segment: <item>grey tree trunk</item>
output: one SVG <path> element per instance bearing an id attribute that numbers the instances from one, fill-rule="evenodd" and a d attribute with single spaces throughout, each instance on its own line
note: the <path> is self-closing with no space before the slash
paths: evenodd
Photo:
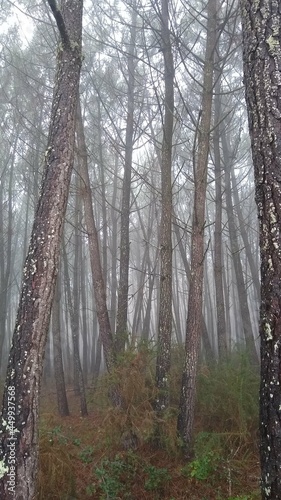
<path id="1" fill-rule="evenodd" d="M 280 83 L 281 49 L 280 35 L 281 30 L 280 4 L 279 0 L 261 1 L 240 0 L 243 34 L 244 80 L 246 88 L 246 97 L 255 176 L 256 196 L 260 229 L 261 285 L 260 327 L 261 351 L 260 421 L 261 485 L 262 499 L 276 500 L 281 498 L 281 374 L 280 370 L 281 354 L 281 250 L 280 232 L 281 212 L 281 119 L 281 87 Z"/>
<path id="2" fill-rule="evenodd" d="M 196 384 L 196 379 L 201 336 L 201 325 L 203 298 L 204 243 L 206 190 L 207 186 L 207 176 L 211 121 L 214 63 L 214 53 L 217 39 L 216 26 L 217 5 L 216 0 L 208 0 L 208 6 L 207 33 L 205 54 L 201 116 L 198 133 L 197 158 L 194 175 L 194 200 L 191 243 L 191 275 L 188 304 L 188 314 L 186 328 L 185 361 L 182 378 L 180 402 L 177 429 L 183 443 L 183 450 L 186 457 L 190 456 L 193 428 L 195 406 Z"/>
<path id="3" fill-rule="evenodd" d="M 219 359 L 225 359 L 227 352 L 227 333 L 224 296 L 223 289 L 223 264 L 222 241 L 222 179 L 223 171 L 221 163 L 220 140 L 220 130 L 219 123 L 221 119 L 221 107 L 220 84 L 220 78 L 218 78 L 215 88 L 216 90 L 216 95 L 214 101 L 214 123 L 215 128 L 213 136 L 214 157 L 215 169 L 215 220 L 214 243 L 214 275 L 216 295 L 217 329 L 218 347 Z"/>
<path id="4" fill-rule="evenodd" d="M 172 320 L 172 236 L 171 232 L 172 218 L 172 159 L 174 108 L 174 66 L 170 35 L 169 16 L 169 0 L 161 0 L 161 49 L 163 53 L 164 63 L 164 82 L 165 90 L 164 103 L 163 132 L 161 162 L 161 207 L 160 238 L 160 295 L 158 325 L 158 335 L 156 369 L 156 385 L 158 392 L 155 403 L 156 412 L 160 414 L 168 408 L 169 402 L 169 398 L 168 377 L 170 368 L 171 350 Z"/>
<path id="5" fill-rule="evenodd" d="M 60 278 L 58 275 L 55 294 L 55 298 L 53 303 L 52 312 L 52 331 L 53 335 L 54 357 L 54 368 L 57 398 L 58 411 L 61 416 L 69 416 L 69 411 L 66 391 L 65 382 L 64 372 L 63 365 L 62 348 L 61 341 L 61 287 Z"/>
<path id="6" fill-rule="evenodd" d="M 40 385 L 42 374 L 43 360 L 57 276 L 61 237 L 68 195 L 69 184 L 73 165 L 75 130 L 75 121 L 81 63 L 82 15 L 83 4 L 81 0 L 62 0 L 60 11 L 53 0 L 48 1 L 55 17 L 60 35 L 60 40 L 57 57 L 57 71 L 47 149 L 45 156 L 45 166 L 41 191 L 34 220 L 28 254 L 25 263 L 20 301 L 9 359 L 3 398 L 0 428 L 2 436 L 0 454 L 1 464 L 0 497 L 4 499 L 30 500 L 35 498 L 36 481 L 38 464 L 38 420 Z"/>
<path id="7" fill-rule="evenodd" d="M 63 242 L 63 251 L 64 273 L 68 310 L 70 318 L 71 329 L 72 335 L 73 351 L 73 355 L 74 381 L 74 387 L 76 395 L 80 397 L 80 403 L 81 415 L 84 416 L 88 415 L 87 409 L 86 396 L 85 392 L 85 388 L 81 364 L 79 350 L 78 336 L 79 324 L 79 315 L 77 319 L 77 308 L 78 307 L 74 308 L 74 299 L 72 296 L 70 282 L 69 270 L 69 266 L 66 251 L 66 246 Z M 72 294 L 75 296 L 75 286 Z M 74 285 L 75 285 L 75 277 L 74 278 Z"/>
<path id="8" fill-rule="evenodd" d="M 92 273 L 92 280 L 95 298 L 96 308 L 99 324 L 100 333 L 103 346 L 106 365 L 109 372 L 115 364 L 115 356 L 113 344 L 113 338 L 109 318 L 106 300 L 106 292 L 101 263 L 98 236 L 94 216 L 92 201 L 92 197 L 88 169 L 86 144 L 85 139 L 80 104 L 79 102 L 77 116 L 77 139 L 79 159 L 79 170 L 82 182 L 82 195 L 84 207 L 85 221 L 88 236 L 89 246 L 90 261 Z"/>
<path id="9" fill-rule="evenodd" d="M 253 363 L 259 366 L 259 360 L 256 349 L 249 307 L 248 302 L 247 290 L 244 277 L 240 254 L 240 250 L 238 237 L 235 220 L 231 190 L 231 184 L 230 171 L 232 166 L 230 156 L 225 130 L 222 130 L 222 142 L 225 177 L 225 188 L 226 206 L 228 222 L 230 245 L 234 268 L 236 281 L 238 298 L 241 315 L 244 336 L 247 349 Z"/>
<path id="10" fill-rule="evenodd" d="M 118 292 L 118 303 L 116 325 L 116 334 L 115 343 L 117 354 L 124 350 L 127 337 L 128 296 L 129 284 L 129 268 L 130 246 L 129 236 L 130 220 L 130 209 L 131 187 L 133 145 L 134 129 L 134 117 L 135 99 L 134 95 L 135 83 L 135 69 L 136 63 L 135 56 L 137 11 L 134 3 L 132 9 L 132 22 L 130 32 L 130 42 L 128 48 L 128 74 L 127 79 L 128 83 L 127 90 L 128 98 L 126 124 L 125 155 L 123 184 L 122 189 L 121 223 L 120 234 L 120 274 Z"/>

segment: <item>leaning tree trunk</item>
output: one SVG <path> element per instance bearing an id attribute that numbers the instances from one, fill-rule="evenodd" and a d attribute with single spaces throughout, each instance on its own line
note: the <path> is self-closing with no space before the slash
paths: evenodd
<path id="1" fill-rule="evenodd" d="M 82 0 L 62 0 L 60 11 L 53 0 L 48 0 L 56 20 L 60 35 L 57 59 L 57 71 L 47 149 L 45 156 L 45 167 L 42 188 L 35 215 L 27 258 L 25 263 L 21 295 L 9 358 L 3 401 L 0 428 L 2 436 L 0 454 L 0 498 L 5 499 L 29 500 L 35 498 L 38 463 L 38 420 L 40 385 L 43 365 L 43 360 L 57 275 L 61 236 L 67 201 L 74 154 L 75 120 L 81 63 L 82 13 Z"/>
<path id="2" fill-rule="evenodd" d="M 107 306 L 106 297 L 106 285 L 103 278 L 104 277 L 101 262 L 99 246 L 99 240 L 95 222 L 93 209 L 91 188 L 88 167 L 87 151 L 83 126 L 80 102 L 78 103 L 77 124 L 77 143 L 78 149 L 79 171 L 81 178 L 81 191 L 84 208 L 85 223 L 87 232 L 89 248 L 90 262 L 92 274 L 92 283 L 95 297 L 96 309 L 99 325 L 99 330 L 103 347 L 106 366 L 109 372 L 113 369 L 115 362 L 115 353 L 113 343 L 113 339 Z"/>
<path id="3" fill-rule="evenodd" d="M 183 443 L 184 454 L 189 457 L 192 437 L 195 406 L 196 380 L 201 334 L 201 325 L 203 298 L 204 241 L 205 215 L 205 209 L 207 182 L 207 175 L 211 120 L 213 88 L 214 54 L 217 37 L 216 32 L 216 0 L 209 0 L 208 7 L 207 35 L 205 56 L 201 119 L 199 123 L 199 134 L 197 147 L 198 157 L 195 167 L 194 191 L 194 205 L 191 242 L 191 277 L 189 290 L 188 311 L 186 330 L 185 361 L 183 372 L 177 429 Z"/>
<path id="4" fill-rule="evenodd" d="M 96 309 L 99 325 L 99 332 L 102 343 L 106 366 L 109 372 L 114 368 L 116 358 L 106 299 L 106 290 L 100 256 L 98 235 L 95 223 L 89 174 L 88 170 L 87 151 L 81 112 L 80 100 L 78 104 L 77 123 L 77 141 L 79 156 L 79 172 L 81 176 L 81 185 L 82 197 L 84 206 L 85 222 L 88 237 L 90 261 Z M 114 406 L 122 406 L 123 402 L 120 390 L 117 384 L 110 389 L 110 397 Z"/>
<path id="5" fill-rule="evenodd" d="M 280 370 L 281 354 L 281 243 L 280 234 L 281 212 L 281 82 L 280 74 L 281 62 L 281 21 L 280 2 L 276 0 L 241 0 L 241 8 L 243 32 L 244 79 L 246 88 L 246 96 L 255 175 L 256 197 L 260 227 L 261 284 L 260 330 L 261 348 L 260 424 L 261 451 L 261 469 L 262 473 L 261 486 L 263 499 L 281 499 L 281 374 Z"/>

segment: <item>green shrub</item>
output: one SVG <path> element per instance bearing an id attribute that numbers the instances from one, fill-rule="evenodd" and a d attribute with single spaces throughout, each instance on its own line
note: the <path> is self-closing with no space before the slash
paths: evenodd
<path id="1" fill-rule="evenodd" d="M 171 478 L 166 468 L 158 468 L 152 465 L 150 465 L 146 467 L 147 480 L 146 478 L 145 483 L 145 489 L 149 491 L 158 491 L 158 492 L 162 491 L 165 485 Z"/>
<path id="2" fill-rule="evenodd" d="M 200 370 L 198 381 L 198 392 L 197 417 L 200 421 L 200 427 L 210 432 L 223 432 L 231 434 L 236 441 L 236 444 L 248 444 L 250 437 L 252 439 L 257 432 L 258 426 L 258 404 L 259 376 L 255 368 L 253 368 L 246 353 L 236 352 L 227 360 Z"/>

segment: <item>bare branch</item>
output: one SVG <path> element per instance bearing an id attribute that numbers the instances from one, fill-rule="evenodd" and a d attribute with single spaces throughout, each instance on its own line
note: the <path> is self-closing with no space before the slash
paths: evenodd
<path id="1" fill-rule="evenodd" d="M 68 45 L 69 43 L 69 38 L 65 24 L 61 11 L 57 6 L 56 0 L 47 0 L 48 3 L 51 9 L 57 24 L 57 25 L 62 41 L 63 44 Z"/>

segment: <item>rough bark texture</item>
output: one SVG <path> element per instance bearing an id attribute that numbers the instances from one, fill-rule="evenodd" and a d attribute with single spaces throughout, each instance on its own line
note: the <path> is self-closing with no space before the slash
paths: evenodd
<path id="1" fill-rule="evenodd" d="M 202 311 L 201 319 L 202 339 L 203 347 L 205 351 L 206 360 L 211 363 L 215 361 L 215 354 L 211 344 L 206 323 L 205 318 Z M 182 240 L 179 229 L 176 223 L 174 229 L 176 236 L 178 247 L 182 260 L 186 275 L 189 284 L 191 280 L 191 272 L 190 267 L 184 246 Z"/>
<path id="2" fill-rule="evenodd" d="M 45 157 L 45 167 L 42 188 L 35 216 L 27 258 L 25 263 L 21 296 L 9 359 L 2 407 L 0 465 L 0 497 L 4 499 L 13 498 L 20 500 L 33 499 L 35 495 L 38 457 L 38 434 L 37 429 L 39 397 L 44 353 L 56 281 L 61 235 L 68 195 L 68 191 L 73 163 L 76 106 L 77 102 L 81 61 L 82 0 L 65 0 L 59 13 L 60 23 L 58 23 L 61 39 L 57 59 L 57 71 L 47 149 Z"/>
<path id="3" fill-rule="evenodd" d="M 281 45 L 280 41 L 281 25 L 281 8 L 279 0 L 241 0 L 241 7 L 243 30 L 243 44 L 244 76 L 255 176 L 256 198 L 260 228 L 261 283 L 260 329 L 261 347 L 260 425 L 261 447 L 261 465 L 262 475 L 261 486 L 263 499 L 281 499 L 281 393 L 280 389 L 281 377 L 280 367 L 281 355 L 281 241 L 280 232 L 281 210 L 281 79 L 280 75 L 281 61 Z"/>
<path id="4" fill-rule="evenodd" d="M 203 295 L 204 246 L 205 210 L 207 179 L 207 174 L 210 134 L 213 87 L 214 53 L 216 42 L 216 0 L 209 0 L 208 5 L 207 37 L 206 44 L 202 101 L 202 113 L 199 125 L 197 150 L 198 152 L 194 178 L 194 204 L 191 243 L 191 275 L 188 304 L 188 313 L 186 329 L 186 350 L 182 381 L 178 422 L 177 426 L 179 435 L 182 439 L 185 456 L 190 456 L 195 406 L 196 378 L 201 336 L 201 326 Z"/>
<path id="5" fill-rule="evenodd" d="M 174 67 L 169 28 L 169 17 L 168 0 L 162 0 L 161 5 L 161 34 L 162 50 L 164 58 L 164 77 L 165 91 L 164 114 L 163 133 L 161 167 L 161 182 L 162 208 L 160 228 L 160 298 L 158 328 L 158 343 L 156 369 L 156 386 L 159 392 L 155 404 L 157 412 L 161 412 L 168 407 L 168 376 L 170 367 L 172 322 L 172 237 L 171 232 L 172 210 L 172 187 L 171 176 L 174 100 Z"/>

